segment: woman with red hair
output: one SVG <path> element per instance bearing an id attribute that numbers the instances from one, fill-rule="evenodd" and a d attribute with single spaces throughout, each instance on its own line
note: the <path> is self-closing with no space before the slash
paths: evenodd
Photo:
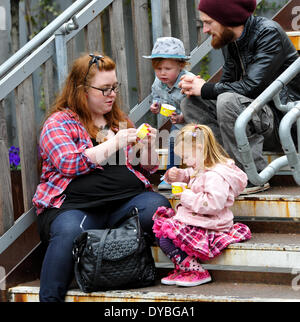
<path id="1" fill-rule="evenodd" d="M 147 175 L 153 173 L 158 167 L 158 159 L 155 149 L 156 129 L 149 127 L 149 134 L 145 139 L 137 141 L 137 132 L 132 123 L 119 106 L 117 96 L 119 90 L 114 61 L 110 58 L 96 53 L 80 57 L 74 63 L 61 93 L 57 98 L 44 123 L 40 138 L 40 146 L 42 162 L 42 175 L 33 200 L 38 216 L 38 222 L 41 239 L 48 244 L 43 264 L 41 274 L 40 301 L 63 301 L 73 276 L 73 266 L 72 251 L 73 241 L 83 230 L 109 228 L 134 207 L 138 208 L 140 222 L 145 233 L 152 233 L 152 217 L 157 207 L 170 204 L 167 199 L 152 191 Z"/>

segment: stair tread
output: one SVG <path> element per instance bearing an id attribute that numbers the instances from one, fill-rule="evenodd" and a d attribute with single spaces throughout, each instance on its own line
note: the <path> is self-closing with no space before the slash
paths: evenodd
<path id="1" fill-rule="evenodd" d="M 295 251 L 300 252 L 300 234 L 289 234 L 267 233 L 253 233 L 251 239 L 241 243 L 232 244 L 227 248 L 238 249 L 259 249 L 266 250 L 287 251 Z"/>
<path id="2" fill-rule="evenodd" d="M 300 201 L 300 187 L 298 186 L 271 186 L 271 188 L 265 191 L 253 194 L 245 195 L 241 195 L 239 196 L 235 199 L 236 201 L 241 200 L 268 200 L 291 201 Z M 159 192 L 155 186 L 154 190 L 158 191 L 158 192 L 166 197 L 166 198 L 175 200 L 179 200 L 179 196 L 172 194 L 171 190 L 159 190 Z"/>
<path id="3" fill-rule="evenodd" d="M 294 222 L 299 220 L 300 216 L 300 186 L 272 186 L 269 190 L 255 194 L 245 195 L 241 195 L 237 197 L 231 209 L 236 219 L 241 220 L 249 218 L 256 220 L 277 220 L 281 219 Z M 154 186 L 154 189 L 167 198 L 174 209 L 180 201 L 179 196 L 172 194 L 171 190 L 158 190 Z"/>
<path id="4" fill-rule="evenodd" d="M 289 285 L 269 285 L 257 283 L 245 283 L 223 282 L 217 281 L 194 287 L 189 287 L 166 286 L 157 281 L 155 285 L 146 288 L 123 290 L 105 291 L 101 291 L 88 294 L 84 293 L 77 289 L 68 290 L 66 301 L 76 302 L 83 301 L 130 301 L 134 302 L 139 301 L 147 302 L 154 301 L 194 301 L 217 302 L 241 302 L 294 301 L 300 302 L 300 293 Z M 38 301 L 39 280 L 14 287 L 9 290 L 11 294 L 16 295 L 16 300 L 21 299 L 29 301 Z M 23 296 L 18 296 L 18 294 L 23 294 Z"/>
<path id="5" fill-rule="evenodd" d="M 266 233 L 253 233 L 251 239 L 247 241 L 230 245 L 218 256 L 203 263 L 203 267 L 209 270 L 223 270 L 261 272 L 291 273 L 295 268 L 299 267 L 300 257 L 300 234 L 288 234 Z M 152 247 L 152 253 L 157 267 L 164 268 L 169 268 L 173 266 L 169 259 L 158 247 Z"/>

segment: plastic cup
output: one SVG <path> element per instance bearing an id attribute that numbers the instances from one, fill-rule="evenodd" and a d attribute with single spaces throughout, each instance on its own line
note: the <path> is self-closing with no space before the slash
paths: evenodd
<path id="1" fill-rule="evenodd" d="M 141 124 L 137 130 L 137 137 L 141 139 L 144 139 L 150 131 L 149 129 L 149 125 L 147 123 L 143 123 L 142 126 Z"/>
<path id="2" fill-rule="evenodd" d="M 182 193 L 187 187 L 187 183 L 179 182 L 173 182 L 172 185 L 172 193 L 175 194 Z"/>
<path id="3" fill-rule="evenodd" d="M 162 104 L 161 107 L 160 114 L 161 114 L 167 117 L 171 116 L 176 110 L 177 109 L 173 106 L 168 104 Z"/>

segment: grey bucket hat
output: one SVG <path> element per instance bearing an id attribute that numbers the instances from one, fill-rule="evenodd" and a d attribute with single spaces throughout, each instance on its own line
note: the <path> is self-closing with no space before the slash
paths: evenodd
<path id="1" fill-rule="evenodd" d="M 161 58 L 171 58 L 176 59 L 189 60 L 191 56 L 186 56 L 184 47 L 183 42 L 179 39 L 171 37 L 162 37 L 157 39 L 152 50 L 151 56 L 143 56 L 143 57 L 148 59 Z"/>

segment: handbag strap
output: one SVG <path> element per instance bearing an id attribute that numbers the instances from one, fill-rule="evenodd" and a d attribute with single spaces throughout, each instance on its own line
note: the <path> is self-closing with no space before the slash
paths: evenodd
<path id="1" fill-rule="evenodd" d="M 103 255 L 104 251 L 104 247 L 106 239 L 107 236 L 110 230 L 111 229 L 105 229 L 105 230 L 102 235 L 99 245 L 98 250 L 96 264 L 95 270 L 94 279 L 93 281 L 96 286 L 96 280 L 99 275 L 102 263 Z"/>

